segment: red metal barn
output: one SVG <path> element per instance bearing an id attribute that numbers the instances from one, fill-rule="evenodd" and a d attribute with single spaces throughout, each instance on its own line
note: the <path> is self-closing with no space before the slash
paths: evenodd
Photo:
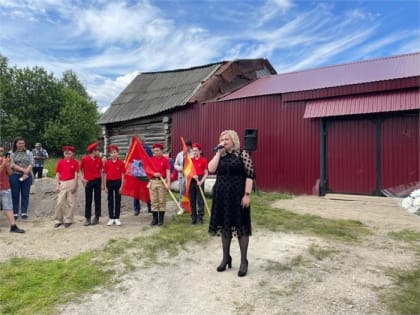
<path id="1" fill-rule="evenodd" d="M 252 153 L 257 173 L 257 187 L 264 190 L 288 192 L 298 194 L 324 194 L 328 192 L 381 195 L 383 190 L 406 186 L 419 181 L 419 161 L 420 53 L 411 54 L 264 77 L 215 102 L 203 104 L 196 103 L 172 115 L 172 153 L 180 149 L 179 137 L 183 136 L 202 143 L 205 156 L 210 159 L 213 154 L 210 149 L 218 143 L 218 137 L 221 131 L 227 129 L 236 129 L 243 141 L 245 129 L 258 129 L 258 148 Z"/>

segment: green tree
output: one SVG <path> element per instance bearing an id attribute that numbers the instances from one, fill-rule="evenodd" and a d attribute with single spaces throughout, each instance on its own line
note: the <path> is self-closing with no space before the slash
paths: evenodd
<path id="1" fill-rule="evenodd" d="M 79 80 L 74 72 L 70 70 L 68 70 L 63 73 L 61 81 L 64 86 L 65 87 L 70 89 L 76 92 L 81 96 L 87 99 L 91 99 L 90 98 L 84 87 Z"/>
<path id="2" fill-rule="evenodd" d="M 99 125 L 95 123 L 99 118 L 96 103 L 80 95 L 72 89 L 64 88 L 63 91 L 64 99 L 64 103 L 60 111 L 59 116 L 56 121 L 51 121 L 48 125 L 47 131 L 45 134 L 45 142 L 59 152 L 62 145 L 73 145 L 78 152 L 83 152 L 89 143 L 97 139 L 101 129 Z"/>
<path id="3" fill-rule="evenodd" d="M 7 134 L 8 128 L 5 122 L 9 120 L 9 116 L 10 114 L 6 107 L 6 100 L 8 99 L 11 89 L 11 72 L 8 66 L 8 62 L 6 57 L 0 55 L 0 138 L 3 142 L 4 139 L 11 138 L 11 136 Z"/>
<path id="4" fill-rule="evenodd" d="M 7 58 L 0 55 L 0 138 L 6 138 L 20 136 L 24 137 L 29 148 L 39 140 L 52 153 L 60 153 L 62 145 L 74 145 L 79 152 L 83 151 L 88 144 L 97 139 L 100 134 L 100 126 L 96 124 L 99 117 L 96 103 L 90 97 L 74 72 L 70 70 L 64 72 L 61 80 L 56 79 L 52 74 L 39 67 L 19 69 L 15 67 L 8 67 Z"/>
<path id="5" fill-rule="evenodd" d="M 1 127 L 1 132 L 3 136 L 23 136 L 28 144 L 31 145 L 37 141 L 41 141 L 45 130 L 45 121 L 54 120 L 58 115 L 62 101 L 62 87 L 52 74 L 48 74 L 44 69 L 36 67 L 33 69 L 26 68 L 22 69 L 15 68 L 8 68 L 4 75 L 2 70 L 2 81 L 7 81 L 2 88 L 4 88 L 1 107 L 3 112 Z"/>

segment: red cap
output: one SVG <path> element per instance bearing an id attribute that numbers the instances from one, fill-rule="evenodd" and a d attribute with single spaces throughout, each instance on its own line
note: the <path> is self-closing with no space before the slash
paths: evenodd
<path id="1" fill-rule="evenodd" d="M 63 146 L 62 149 L 63 152 L 70 151 L 72 151 L 74 154 L 75 150 L 73 146 Z"/>
<path id="2" fill-rule="evenodd" d="M 93 151 L 98 147 L 98 143 L 96 142 L 95 142 L 91 144 L 87 147 L 87 152 L 89 153 Z"/>
<path id="3" fill-rule="evenodd" d="M 193 143 L 192 145 L 193 149 L 194 147 L 198 148 L 199 151 L 203 150 L 202 149 L 202 148 L 201 144 L 197 143 Z"/>
<path id="4" fill-rule="evenodd" d="M 164 149 L 164 146 L 162 144 L 158 143 L 155 144 L 154 143 L 152 147 L 153 149 L 158 148 L 162 150 Z"/>
<path id="5" fill-rule="evenodd" d="M 110 145 L 107 147 L 107 151 L 110 153 L 115 150 L 115 151 L 119 152 L 119 147 L 116 145 L 112 145 L 114 144 Z"/>

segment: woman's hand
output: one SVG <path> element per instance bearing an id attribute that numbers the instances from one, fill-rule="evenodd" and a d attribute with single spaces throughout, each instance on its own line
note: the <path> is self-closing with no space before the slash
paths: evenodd
<path id="1" fill-rule="evenodd" d="M 248 195 L 244 195 L 242 198 L 241 202 L 241 206 L 245 208 L 249 207 L 250 203 L 250 196 Z"/>

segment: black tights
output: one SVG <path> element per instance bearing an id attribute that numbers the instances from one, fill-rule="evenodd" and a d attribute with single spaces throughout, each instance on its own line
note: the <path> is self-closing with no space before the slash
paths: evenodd
<path id="1" fill-rule="evenodd" d="M 241 255 L 241 264 L 247 264 L 247 254 L 249 242 L 249 236 L 247 235 L 243 235 L 239 237 L 238 236 L 238 241 L 240 249 Z M 230 247 L 232 238 L 224 235 L 221 236 L 222 240 L 223 258 L 223 262 L 225 263 L 229 260 L 230 254 Z"/>

